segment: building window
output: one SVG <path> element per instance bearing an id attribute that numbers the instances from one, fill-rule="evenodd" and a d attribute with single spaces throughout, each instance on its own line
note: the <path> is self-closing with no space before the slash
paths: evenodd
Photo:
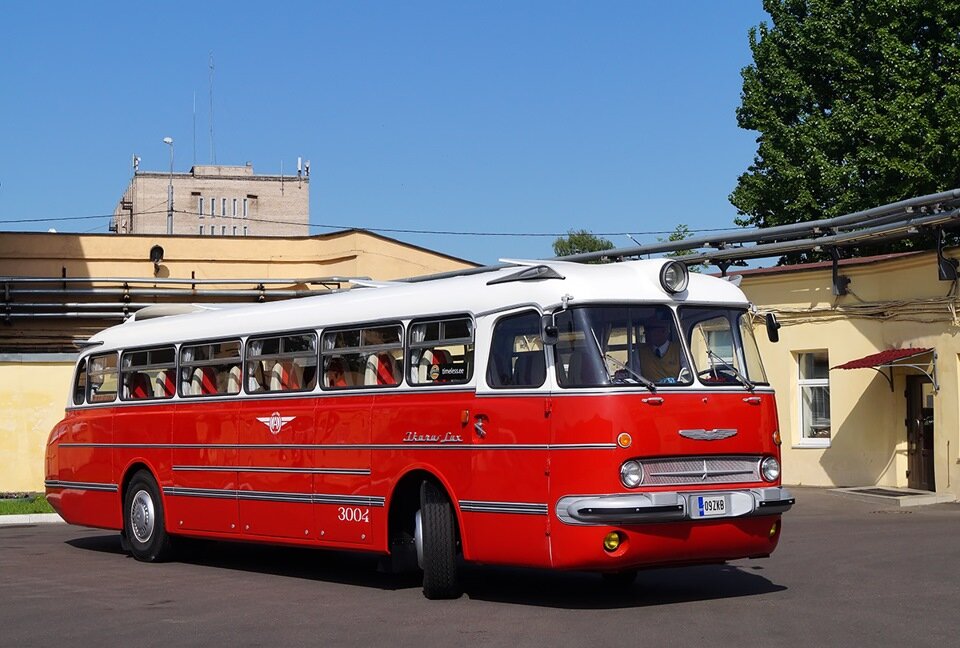
<path id="1" fill-rule="evenodd" d="M 236 217 L 238 213 L 238 201 L 235 197 L 232 201 L 232 217 Z"/>
<path id="2" fill-rule="evenodd" d="M 198 214 L 200 218 L 204 218 L 204 200 L 202 197 L 198 197 Z"/>
<path id="3" fill-rule="evenodd" d="M 204 225 L 201 224 L 199 227 L 199 234 L 201 237 L 204 233 Z"/>
<path id="4" fill-rule="evenodd" d="M 221 234 L 222 236 L 226 236 L 227 232 L 227 226 L 223 225 L 221 229 Z"/>
<path id="5" fill-rule="evenodd" d="M 244 197 L 243 202 L 243 208 L 242 217 L 247 219 L 248 215 L 248 199 Z"/>
<path id="6" fill-rule="evenodd" d="M 800 445 L 819 446 L 829 446 L 831 437 L 829 370 L 829 358 L 826 350 L 798 353 L 799 377 L 800 427 L 801 432 Z"/>
<path id="7" fill-rule="evenodd" d="M 223 216 L 227 216 L 227 198 L 222 198 L 221 205 L 221 212 Z"/>
<path id="8" fill-rule="evenodd" d="M 232 229 L 232 234 L 233 236 L 237 236 L 238 232 L 238 230 L 237 226 L 234 225 Z"/>
<path id="9" fill-rule="evenodd" d="M 211 212 L 211 216 L 216 216 L 216 206 L 217 202 L 216 198 L 211 198 L 210 201 Z"/>
<path id="10" fill-rule="evenodd" d="M 248 234 L 248 228 L 247 226 L 243 226 L 243 236 L 247 236 Z"/>

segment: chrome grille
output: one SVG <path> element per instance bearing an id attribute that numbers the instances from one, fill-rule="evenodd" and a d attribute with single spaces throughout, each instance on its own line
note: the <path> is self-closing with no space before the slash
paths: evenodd
<path id="1" fill-rule="evenodd" d="M 760 481 L 759 466 L 761 457 L 757 456 L 703 456 L 699 457 L 683 457 L 643 459 L 639 460 L 643 467 L 643 479 L 641 484 L 647 486 L 662 486 L 727 483 Z"/>

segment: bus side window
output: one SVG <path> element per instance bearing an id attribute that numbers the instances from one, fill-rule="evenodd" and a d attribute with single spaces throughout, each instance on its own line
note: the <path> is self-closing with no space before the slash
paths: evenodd
<path id="1" fill-rule="evenodd" d="M 491 355 L 488 363 L 487 382 L 491 388 L 521 388 L 540 387 L 546 380 L 546 366 L 542 342 L 540 336 L 540 315 L 532 311 L 502 318 L 496 323 L 491 343 Z"/>
<path id="2" fill-rule="evenodd" d="M 87 378 L 87 359 L 85 358 L 80 360 L 76 372 L 73 395 L 73 403 L 76 405 L 82 405 L 84 402 L 86 392 Z"/>
<path id="3" fill-rule="evenodd" d="M 315 333 L 308 333 L 248 339 L 246 350 L 246 384 L 248 393 L 299 391 L 313 390 L 316 385 L 317 349 L 317 337 Z"/>
<path id="4" fill-rule="evenodd" d="M 143 400 L 161 398 L 171 398 L 173 394 L 173 374 L 175 370 L 175 347 L 165 347 L 124 352 L 121 357 L 121 400 Z"/>
<path id="5" fill-rule="evenodd" d="M 181 349 L 180 360 L 181 382 L 181 396 L 207 396 L 239 393 L 241 386 L 241 344 L 239 340 L 232 340 L 194 345 L 184 345 Z"/>
<path id="6" fill-rule="evenodd" d="M 408 335 L 408 356 L 407 361 L 409 382 L 413 385 L 447 384 L 461 384 L 469 382 L 472 377 L 474 346 L 474 332 L 473 321 L 469 316 L 439 320 L 412 323 Z"/>
<path id="7" fill-rule="evenodd" d="M 118 380 L 117 353 L 111 353 L 97 356 L 91 356 L 88 377 L 88 402 L 94 403 L 115 401 L 117 395 Z"/>

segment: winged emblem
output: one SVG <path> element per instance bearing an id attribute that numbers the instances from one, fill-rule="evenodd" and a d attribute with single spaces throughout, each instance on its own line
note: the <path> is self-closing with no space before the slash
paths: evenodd
<path id="1" fill-rule="evenodd" d="M 257 417 L 257 420 L 267 426 L 271 433 L 275 435 L 279 433 L 285 425 L 292 421 L 297 417 L 293 416 L 283 417 L 278 412 L 274 412 L 270 417 Z"/>

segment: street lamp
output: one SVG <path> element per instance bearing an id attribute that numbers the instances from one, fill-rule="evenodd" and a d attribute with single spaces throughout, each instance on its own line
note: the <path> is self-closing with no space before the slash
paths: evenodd
<path id="1" fill-rule="evenodd" d="M 168 200 L 167 223 L 167 235 L 173 235 L 173 211 L 174 207 L 172 182 L 173 178 L 174 151 L 173 142 L 173 138 L 169 137 L 164 137 L 162 141 L 170 147 L 170 171 L 168 187 Z"/>

